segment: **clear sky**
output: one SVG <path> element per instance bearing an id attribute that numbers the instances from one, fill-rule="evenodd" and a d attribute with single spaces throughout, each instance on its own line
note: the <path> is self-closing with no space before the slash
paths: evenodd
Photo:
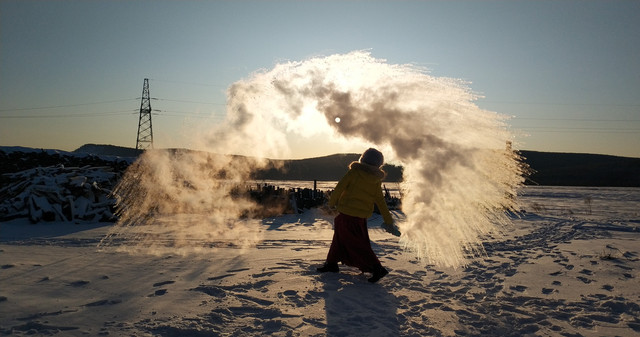
<path id="1" fill-rule="evenodd" d="M 149 78 L 152 109 L 155 147 L 189 147 L 185 136 L 193 126 L 219 122 L 225 115 L 225 89 L 232 83 L 278 63 L 367 49 L 373 56 L 395 64 L 410 63 L 429 68 L 431 75 L 465 79 L 473 90 L 485 97 L 476 102 L 480 107 L 513 117 L 509 125 L 521 132 L 519 148 L 528 150 L 591 153 L 640 157 L 640 1 L 58 1 L 0 0 L 0 145 L 73 150 L 88 142 L 135 147 L 140 100 L 144 78 Z M 294 158 L 331 154 L 337 150 L 314 141 L 292 145 Z"/>

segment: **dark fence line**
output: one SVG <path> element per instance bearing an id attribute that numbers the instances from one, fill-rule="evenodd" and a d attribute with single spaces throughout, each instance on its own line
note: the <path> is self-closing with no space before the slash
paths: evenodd
<path id="1" fill-rule="evenodd" d="M 250 188 L 249 193 L 250 198 L 256 202 L 261 208 L 254 217 L 262 217 L 275 216 L 283 214 L 299 214 L 312 208 L 326 206 L 333 190 L 323 191 L 316 188 L 283 188 L 269 184 L 257 184 L 255 189 Z M 385 202 L 390 210 L 398 210 L 402 207 L 400 198 L 392 196 L 388 189 L 384 187 Z M 375 207 L 375 212 L 379 213 L 378 207 Z M 316 185 L 314 180 L 314 187 Z"/>

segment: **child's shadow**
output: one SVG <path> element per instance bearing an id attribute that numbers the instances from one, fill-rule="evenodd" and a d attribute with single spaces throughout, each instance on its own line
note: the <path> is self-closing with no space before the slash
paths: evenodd
<path id="1" fill-rule="evenodd" d="M 341 266 L 341 273 L 327 273 L 322 276 L 325 294 L 325 306 L 327 322 L 327 336 L 399 336 L 399 324 L 397 312 L 398 300 L 384 286 L 384 278 L 377 284 L 368 283 L 365 275 L 360 275 L 356 269 L 348 269 L 346 272 L 342 271 L 348 267 Z"/>

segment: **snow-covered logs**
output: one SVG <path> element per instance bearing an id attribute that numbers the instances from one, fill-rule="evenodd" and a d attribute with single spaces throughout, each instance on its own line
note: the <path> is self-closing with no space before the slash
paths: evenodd
<path id="1" fill-rule="evenodd" d="M 0 190 L 0 221 L 23 217 L 28 217 L 33 224 L 42 221 L 72 221 L 76 220 L 99 221 L 115 221 L 112 207 L 116 201 L 110 197 L 111 190 L 121 176 L 118 172 L 113 172 L 112 167 L 94 167 L 90 166 L 78 167 L 65 167 L 61 165 L 53 166 L 32 168 L 18 172 L 2 174 L 4 183 Z"/>

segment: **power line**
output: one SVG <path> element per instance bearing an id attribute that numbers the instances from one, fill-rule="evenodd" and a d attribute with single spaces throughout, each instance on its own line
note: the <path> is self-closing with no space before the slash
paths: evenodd
<path id="1" fill-rule="evenodd" d="M 224 116 L 220 115 L 213 116 L 211 115 L 200 115 L 194 114 L 190 115 L 180 114 L 174 114 L 168 113 L 170 114 L 164 114 L 164 113 L 159 116 L 166 117 L 181 117 L 186 118 L 184 117 L 193 118 L 212 119 L 217 119 L 224 118 Z M 153 115 L 157 115 L 159 114 L 155 114 Z"/>
<path id="2" fill-rule="evenodd" d="M 200 86 L 217 87 L 226 87 L 229 85 L 217 84 L 204 83 L 196 82 L 190 82 L 184 81 L 170 80 L 156 79 L 150 78 L 149 81 L 159 82 L 174 83 L 181 84 L 196 85 Z"/>
<path id="3" fill-rule="evenodd" d="M 529 127 L 521 127 L 517 129 L 528 131 L 535 133 L 548 132 L 576 133 L 597 133 L 620 134 L 636 134 L 640 133 L 640 129 L 634 128 L 635 129 L 623 128 L 597 128 L 575 127 L 560 127 L 546 126 L 538 127 L 533 126 Z"/>
<path id="4" fill-rule="evenodd" d="M 175 102 L 182 103 L 204 104 L 213 105 L 227 105 L 224 103 L 204 102 L 193 101 L 187 100 L 181 100 L 169 99 L 157 98 L 153 98 L 154 100 L 163 101 Z"/>
<path id="5" fill-rule="evenodd" d="M 67 114 L 45 115 L 20 115 L 0 116 L 0 119 L 18 119 L 41 118 L 59 118 L 82 117 L 101 117 L 119 115 L 125 115 L 135 113 L 135 110 L 123 110 L 119 111 L 112 111 L 93 113 L 87 113 Z"/>
<path id="6" fill-rule="evenodd" d="M 138 110 L 121 110 L 117 111 L 110 111 L 87 113 L 89 112 L 75 113 L 51 114 L 6 115 L 0 117 L 4 119 L 23 119 L 46 118 L 62 118 L 85 117 L 100 117 L 127 114 L 131 112 L 135 112 Z M 54 109 L 72 107 L 86 106 L 111 103 L 134 101 L 141 99 L 139 98 L 132 99 L 126 99 L 102 101 L 81 103 L 62 105 L 55 105 L 35 107 L 25 108 L 5 109 L 1 109 L 0 112 L 9 112 L 28 111 Z M 172 99 L 154 98 L 150 98 L 153 100 L 174 102 L 183 103 L 203 104 L 214 105 L 225 105 L 224 103 L 202 102 L 187 100 Z M 154 109 L 155 112 L 164 112 L 197 115 L 195 112 L 168 110 L 160 110 Z M 212 115 L 224 115 L 224 112 L 213 112 L 205 117 L 209 117 Z M 163 113 L 159 115 L 164 116 L 168 114 Z M 202 118 L 206 116 L 198 116 Z"/>
<path id="7" fill-rule="evenodd" d="M 499 101 L 483 100 L 477 102 L 482 103 L 502 104 L 525 105 L 538 105 L 561 106 L 602 106 L 623 107 L 640 107 L 640 104 L 628 104 L 606 103 L 563 103 L 541 102 L 527 102 L 505 101 Z"/>
<path id="8" fill-rule="evenodd" d="M 598 130 L 569 130 L 558 129 L 554 130 L 540 130 L 530 131 L 533 133 L 564 133 L 568 134 L 573 133 L 590 133 L 613 134 L 638 134 L 639 130 L 618 131 Z"/>
<path id="9" fill-rule="evenodd" d="M 561 121 L 573 121 L 596 122 L 640 122 L 640 120 L 638 119 L 600 119 L 578 118 L 532 118 L 518 117 L 514 117 L 514 120 L 538 120 Z"/>
<path id="10" fill-rule="evenodd" d="M 554 132 L 571 133 L 639 133 L 640 129 L 592 127 L 565 127 L 543 126 L 513 126 L 517 129 L 540 133 Z M 41 114 L 33 115 L 18 115 L 0 116 L 0 119 L 19 119 L 52 118 L 101 117 L 132 114 L 138 110 L 119 110 L 114 111 L 71 113 L 45 115 Z M 586 118 L 555 118 L 533 117 L 520 117 L 514 116 L 513 121 L 560 121 L 583 122 L 594 122 L 601 123 L 605 122 L 634 123 L 640 122 L 638 119 L 608 119 Z M 163 110 L 154 109 L 154 115 L 170 117 L 211 118 L 217 119 L 225 116 L 226 112 L 212 112 L 200 113 L 191 111 Z M 1 109 L 0 112 L 15 111 L 29 111 L 94 105 L 133 101 L 141 98 L 134 99 L 123 99 L 91 102 L 61 105 L 55 105 L 26 108 L 8 109 Z M 196 104 L 219 105 L 227 105 L 224 103 L 207 102 L 178 99 L 156 98 L 150 98 L 154 100 L 170 102 Z M 607 105 L 605 104 L 583 104 L 561 103 L 538 103 L 516 102 L 503 102 L 501 103 L 524 104 L 561 105 Z M 640 106 L 640 105 L 615 105 L 618 106 Z M 188 83 L 177 81 L 167 81 L 165 82 Z"/>
<path id="11" fill-rule="evenodd" d="M 188 114 L 204 115 L 202 114 L 217 115 L 224 115 L 227 113 L 225 112 L 212 112 L 200 113 L 192 111 L 181 111 L 171 110 L 167 110 L 161 109 L 163 110 L 154 109 L 154 111 L 159 112 L 163 113 L 161 114 L 168 113 Z"/>
<path id="12" fill-rule="evenodd" d="M 563 127 L 543 126 L 532 126 L 528 127 L 524 127 L 522 128 L 531 129 L 552 129 L 573 130 L 601 130 L 620 131 L 633 131 L 640 132 L 640 129 L 618 128 L 600 128 L 578 127 Z"/>
<path id="13" fill-rule="evenodd" d="M 0 109 L 0 112 L 15 111 L 41 110 L 71 107 L 83 106 L 94 105 L 112 103 L 130 101 L 138 99 L 121 99 L 119 100 L 102 101 L 96 102 L 81 103 L 65 105 L 46 106 L 27 108 Z"/>

